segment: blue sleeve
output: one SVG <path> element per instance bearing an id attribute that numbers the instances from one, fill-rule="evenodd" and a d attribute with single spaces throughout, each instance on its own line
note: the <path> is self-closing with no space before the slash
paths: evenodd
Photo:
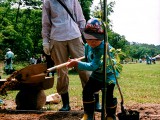
<path id="1" fill-rule="evenodd" d="M 102 64 L 103 60 L 103 55 L 101 51 L 96 52 L 94 55 L 94 59 L 93 57 L 92 61 L 86 62 L 80 62 L 82 61 L 78 62 L 78 69 L 83 70 L 94 71 L 99 68 Z"/>

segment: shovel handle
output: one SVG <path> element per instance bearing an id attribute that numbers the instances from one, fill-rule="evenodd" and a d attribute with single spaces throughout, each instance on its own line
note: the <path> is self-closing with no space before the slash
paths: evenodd
<path id="1" fill-rule="evenodd" d="M 66 62 L 64 63 L 63 63 L 59 65 L 57 65 L 53 67 L 47 69 L 47 73 L 55 70 L 58 69 L 65 67 L 68 63 L 69 63 L 71 62 Z M 85 58 L 85 56 L 81 57 L 76 59 L 78 60 L 79 61 Z"/>

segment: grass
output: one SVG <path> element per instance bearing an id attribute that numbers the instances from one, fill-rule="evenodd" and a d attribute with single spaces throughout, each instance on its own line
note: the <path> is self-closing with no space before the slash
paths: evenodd
<path id="1" fill-rule="evenodd" d="M 126 64 L 122 66 L 124 66 L 123 71 L 119 80 L 121 88 L 123 92 L 124 98 L 126 103 L 134 102 L 135 103 L 160 103 L 159 91 L 160 89 L 160 64 L 158 61 L 157 64 L 147 65 L 143 63 L 141 64 Z"/>
<path id="2" fill-rule="evenodd" d="M 118 78 L 119 83 L 124 99 L 124 103 L 127 104 L 146 103 L 160 104 L 160 98 L 159 94 L 160 88 L 160 62 L 155 63 L 157 64 L 147 65 L 145 63 L 129 64 L 123 64 L 123 70 L 121 74 L 119 80 Z M 69 76 L 70 80 L 69 87 L 70 101 L 73 107 L 82 106 L 82 90 L 81 83 L 77 74 L 77 73 L 70 71 Z M 0 96 L 0 98 L 2 98 L 14 100 L 18 92 L 19 91 L 8 91 L 8 96 Z M 55 83 L 53 88 L 46 90 L 45 91 L 46 95 L 52 94 L 56 92 L 56 85 L 57 77 L 55 73 Z M 118 99 L 120 101 L 121 99 L 118 90 L 117 86 L 115 89 L 115 95 Z M 58 105 L 55 105 L 47 106 L 51 109 L 59 109 L 56 107 L 59 107 L 59 103 Z M 100 96 L 102 96 L 102 94 L 100 91 Z M 23 64 L 22 66 L 18 68 L 22 68 Z M 4 77 L 3 74 L 2 77 Z"/>

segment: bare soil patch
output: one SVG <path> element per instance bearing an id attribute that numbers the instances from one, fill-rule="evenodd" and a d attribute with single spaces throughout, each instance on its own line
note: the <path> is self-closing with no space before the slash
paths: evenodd
<path id="1" fill-rule="evenodd" d="M 67 112 L 62 112 L 47 110 L 28 110 L 30 111 L 24 110 L 16 110 L 16 105 L 14 101 L 10 100 L 6 100 L 4 105 L 1 106 L 0 111 L 0 120 L 79 120 L 81 119 L 83 115 L 83 111 L 81 107 L 75 109 L 74 106 L 71 111 Z M 141 104 L 125 105 L 125 107 L 128 111 L 129 109 L 133 110 L 136 110 L 140 112 L 140 120 L 160 120 L 160 104 L 152 104 L 148 103 L 150 104 Z M 95 113 L 96 119 L 97 120 L 101 120 L 101 114 L 97 112 Z M 119 106 L 118 104 L 117 113 L 119 113 L 121 112 L 120 108 L 120 104 Z"/>

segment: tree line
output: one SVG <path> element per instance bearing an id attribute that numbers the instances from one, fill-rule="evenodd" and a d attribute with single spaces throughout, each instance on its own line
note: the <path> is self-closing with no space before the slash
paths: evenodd
<path id="1" fill-rule="evenodd" d="M 0 59 L 3 60 L 6 48 L 11 48 L 14 53 L 15 53 L 16 59 L 18 61 L 23 61 L 27 60 L 33 55 L 40 54 L 43 52 L 42 45 L 41 29 L 42 27 L 41 23 L 42 9 L 42 1 L 40 0 L 3 0 L 0 4 Z M 117 33 L 112 30 L 112 24 L 110 19 L 107 19 L 107 24 L 108 24 L 107 28 L 108 38 L 109 43 L 115 48 L 118 49 L 122 49 L 122 52 L 126 53 L 125 54 L 125 56 L 121 59 L 129 58 L 134 59 L 132 58 L 137 59 L 144 58 L 146 54 L 153 56 L 160 54 L 160 45 L 157 46 L 153 45 L 144 44 L 136 43 L 131 43 L 127 41 L 124 35 L 121 35 Z M 80 2 L 86 20 L 90 19 L 90 16 L 97 17 L 103 17 L 103 8 L 96 6 L 93 12 L 90 10 L 93 0 L 80 0 Z M 115 2 L 110 2 L 107 7 L 107 12 L 108 16 L 112 14 L 115 11 L 113 10 Z M 13 8 L 14 5 L 17 5 L 17 8 Z M 22 8 L 23 5 L 23 10 Z"/>

